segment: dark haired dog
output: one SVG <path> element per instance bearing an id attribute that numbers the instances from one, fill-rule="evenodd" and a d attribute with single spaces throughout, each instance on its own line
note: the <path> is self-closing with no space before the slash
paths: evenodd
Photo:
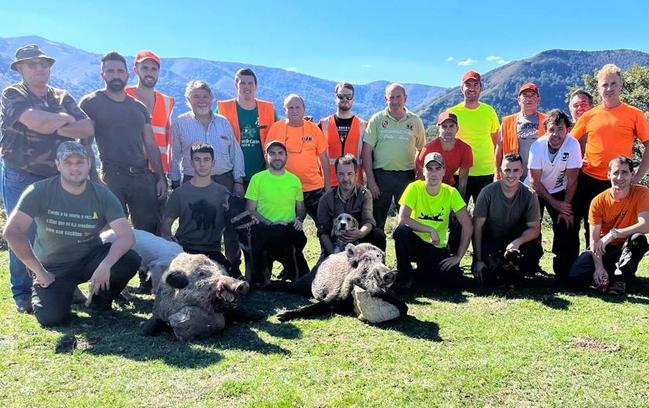
<path id="1" fill-rule="evenodd" d="M 287 311 L 278 315 L 279 321 L 285 321 L 297 318 L 317 315 L 330 312 L 335 312 L 343 314 L 350 314 L 354 312 L 354 286 L 363 289 L 371 298 L 383 300 L 389 308 L 395 306 L 399 316 L 405 316 L 408 308 L 404 302 L 395 298 L 389 293 L 389 289 L 396 279 L 396 273 L 389 270 L 384 264 L 385 253 L 371 244 L 363 243 L 358 245 L 348 244 L 343 252 L 331 255 L 321 263 L 318 269 L 302 278 L 290 288 L 284 288 L 296 292 L 303 290 L 312 278 L 311 293 L 317 302 L 301 308 Z"/>
<path id="2" fill-rule="evenodd" d="M 350 241 L 346 240 L 343 235 L 344 231 L 357 230 L 359 226 L 358 221 L 354 217 L 347 213 L 341 213 L 335 218 L 333 222 L 333 226 L 331 234 L 332 240 L 334 244 L 334 249 L 333 253 L 337 253 L 343 251 L 345 247 Z"/>
<path id="3" fill-rule="evenodd" d="M 162 278 L 156 291 L 152 317 L 141 325 L 144 335 L 154 335 L 170 327 L 179 340 L 186 341 L 210 336 L 224 329 L 226 325 L 226 320 L 252 320 L 237 308 L 237 299 L 249 291 L 248 282 L 238 280 L 227 275 L 225 268 L 203 255 L 192 255 L 181 252 L 171 263 Z"/>

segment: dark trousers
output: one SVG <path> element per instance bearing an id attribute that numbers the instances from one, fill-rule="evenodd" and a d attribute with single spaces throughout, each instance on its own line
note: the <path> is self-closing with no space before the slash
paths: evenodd
<path id="1" fill-rule="evenodd" d="M 154 174 L 144 168 L 134 173 L 119 167 L 112 167 L 105 165 L 103 172 L 103 180 L 109 188 L 117 197 L 120 201 L 127 216 L 130 214 L 131 221 L 134 228 L 143 230 L 157 235 L 160 219 L 159 204 L 156 192 L 156 182 Z"/>
<path id="2" fill-rule="evenodd" d="M 241 254 L 239 246 L 238 235 L 233 225 L 229 221 L 231 220 L 226 220 L 225 227 L 223 234 L 225 253 L 226 258 L 238 272 L 241 262 Z M 233 191 L 234 184 L 234 180 L 232 171 L 230 171 L 220 175 L 212 175 L 211 177 L 214 182 L 223 186 L 231 192 Z M 190 175 L 183 175 L 183 184 L 194 178 Z"/>
<path id="3" fill-rule="evenodd" d="M 477 198 L 480 192 L 484 187 L 488 185 L 494 181 L 494 176 L 492 173 L 491 175 L 475 176 L 468 176 L 467 182 L 466 193 L 464 199 L 468 206 L 469 201 L 469 197 L 473 199 L 474 205 L 477 201 Z"/>
<path id="4" fill-rule="evenodd" d="M 611 184 L 609 180 L 602 180 L 596 179 L 580 171 L 578 181 L 577 187 L 573 201 L 573 209 L 575 216 L 575 223 L 578 229 L 583 221 L 585 232 L 585 237 L 586 249 L 588 249 L 590 244 L 588 214 L 591 202 L 595 196 L 611 187 Z"/>
<path id="5" fill-rule="evenodd" d="M 445 271 L 440 268 L 439 263 L 443 260 L 451 256 L 451 254 L 447 248 L 439 248 L 421 239 L 409 226 L 403 225 L 399 225 L 394 231 L 393 235 L 396 253 L 398 274 L 397 278 L 398 282 L 405 283 L 411 282 L 415 279 L 423 281 L 427 284 L 435 286 L 455 287 L 459 286 L 462 276 L 462 272 L 459 265 L 454 266 L 448 270 Z M 416 275 L 410 263 L 414 261 L 417 265 L 417 270 Z"/>
<path id="6" fill-rule="evenodd" d="M 110 250 L 111 244 L 107 243 L 96 248 L 79 261 L 74 263 L 61 266 L 45 266 L 46 270 L 56 275 L 53 283 L 45 288 L 38 285 L 33 286 L 32 302 L 35 316 L 40 324 L 44 326 L 56 326 L 67 322 L 70 318 L 70 310 L 74 291 L 79 284 L 89 280 L 97 267 L 104 259 Z M 129 249 L 110 270 L 109 290 L 101 290 L 93 296 L 93 304 L 103 308 L 109 308 L 113 300 L 117 297 L 137 271 L 141 262 L 140 255 Z"/>
<path id="7" fill-rule="evenodd" d="M 522 231 L 507 237 L 497 238 L 493 238 L 483 234 L 481 260 L 487 265 L 487 269 L 483 273 L 483 283 L 490 284 L 494 283 L 499 279 L 508 284 L 516 283 L 522 280 L 524 276 L 533 276 L 539 267 L 539 261 L 543 254 L 543 249 L 541 243 L 536 239 L 522 244 L 519 248 L 521 256 L 519 260 L 513 263 L 513 267 L 505 267 L 505 261 L 504 254 L 507 246 L 515 239 L 521 235 Z"/>
<path id="8" fill-rule="evenodd" d="M 373 205 L 373 214 L 378 228 L 383 230 L 393 199 L 396 206 L 397 205 L 407 185 L 415 180 L 414 170 L 400 171 L 389 171 L 381 169 L 374 169 L 374 173 L 375 181 L 380 191 L 380 197 L 374 200 Z"/>
<path id="9" fill-rule="evenodd" d="M 317 223 L 317 212 L 319 201 L 324 193 L 324 188 L 319 189 L 307 192 L 304 192 L 304 202 L 306 209 L 307 214 L 311 217 L 313 221 Z"/>
<path id="10" fill-rule="evenodd" d="M 633 281 L 640 261 L 649 249 L 649 245 L 646 236 L 642 234 L 634 234 L 622 243 L 614 245 L 610 244 L 606 246 L 606 251 L 602 257 L 603 264 L 609 276 L 609 283 L 619 279 L 624 282 L 629 283 Z M 568 276 L 570 283 L 576 286 L 586 287 L 595 284 L 593 277 L 595 269 L 594 261 L 590 251 L 584 251 L 579 256 L 570 269 Z M 617 270 L 621 275 L 615 276 Z"/>
<path id="11" fill-rule="evenodd" d="M 245 278 L 252 284 L 263 284 L 269 282 L 273 261 L 277 260 L 283 265 L 286 275 L 294 280 L 299 277 L 309 272 L 308 265 L 304 257 L 303 252 L 307 239 L 303 231 L 297 231 L 291 224 L 287 225 L 275 224 L 268 225 L 264 224 L 256 224 L 251 227 L 249 255 L 247 259 L 253 266 L 247 265 L 246 271 L 251 275 Z M 249 245 L 245 241 L 244 246 Z"/>
<path id="12" fill-rule="evenodd" d="M 539 197 L 541 216 L 543 216 L 544 209 L 547 209 L 552 221 L 553 237 L 552 251 L 554 255 L 553 264 L 553 268 L 556 278 L 562 281 L 566 280 L 569 270 L 579 253 L 579 225 L 578 220 L 574 219 L 573 225 L 569 227 L 564 220 L 558 221 L 559 212 L 551 206 L 543 199 Z M 565 197 L 565 190 L 552 194 L 552 197 L 562 202 Z"/>

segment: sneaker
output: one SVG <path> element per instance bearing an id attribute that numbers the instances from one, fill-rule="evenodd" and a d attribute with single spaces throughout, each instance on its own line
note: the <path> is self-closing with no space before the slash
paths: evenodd
<path id="1" fill-rule="evenodd" d="M 16 299 L 15 301 L 16 305 L 16 309 L 18 313 L 23 313 L 32 314 L 33 312 L 33 308 L 32 304 L 31 299 Z"/>

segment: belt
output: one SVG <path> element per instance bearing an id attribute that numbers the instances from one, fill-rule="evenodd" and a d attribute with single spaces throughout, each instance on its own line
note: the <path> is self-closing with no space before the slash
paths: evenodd
<path id="1" fill-rule="evenodd" d="M 149 169 L 146 167 L 127 166 L 117 165 L 106 165 L 104 169 L 108 172 L 114 171 L 118 173 L 126 173 L 132 175 L 137 175 L 149 173 Z"/>

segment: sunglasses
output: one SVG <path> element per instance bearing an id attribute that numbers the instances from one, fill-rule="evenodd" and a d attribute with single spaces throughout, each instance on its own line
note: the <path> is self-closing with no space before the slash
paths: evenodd
<path id="1" fill-rule="evenodd" d="M 45 60 L 29 60 L 24 62 L 24 64 L 28 66 L 30 69 L 34 69 L 38 67 L 43 68 L 49 68 L 51 65 L 49 61 Z"/>
<path id="2" fill-rule="evenodd" d="M 337 98 L 342 100 L 344 99 L 349 101 L 353 99 L 353 95 L 337 94 Z"/>

